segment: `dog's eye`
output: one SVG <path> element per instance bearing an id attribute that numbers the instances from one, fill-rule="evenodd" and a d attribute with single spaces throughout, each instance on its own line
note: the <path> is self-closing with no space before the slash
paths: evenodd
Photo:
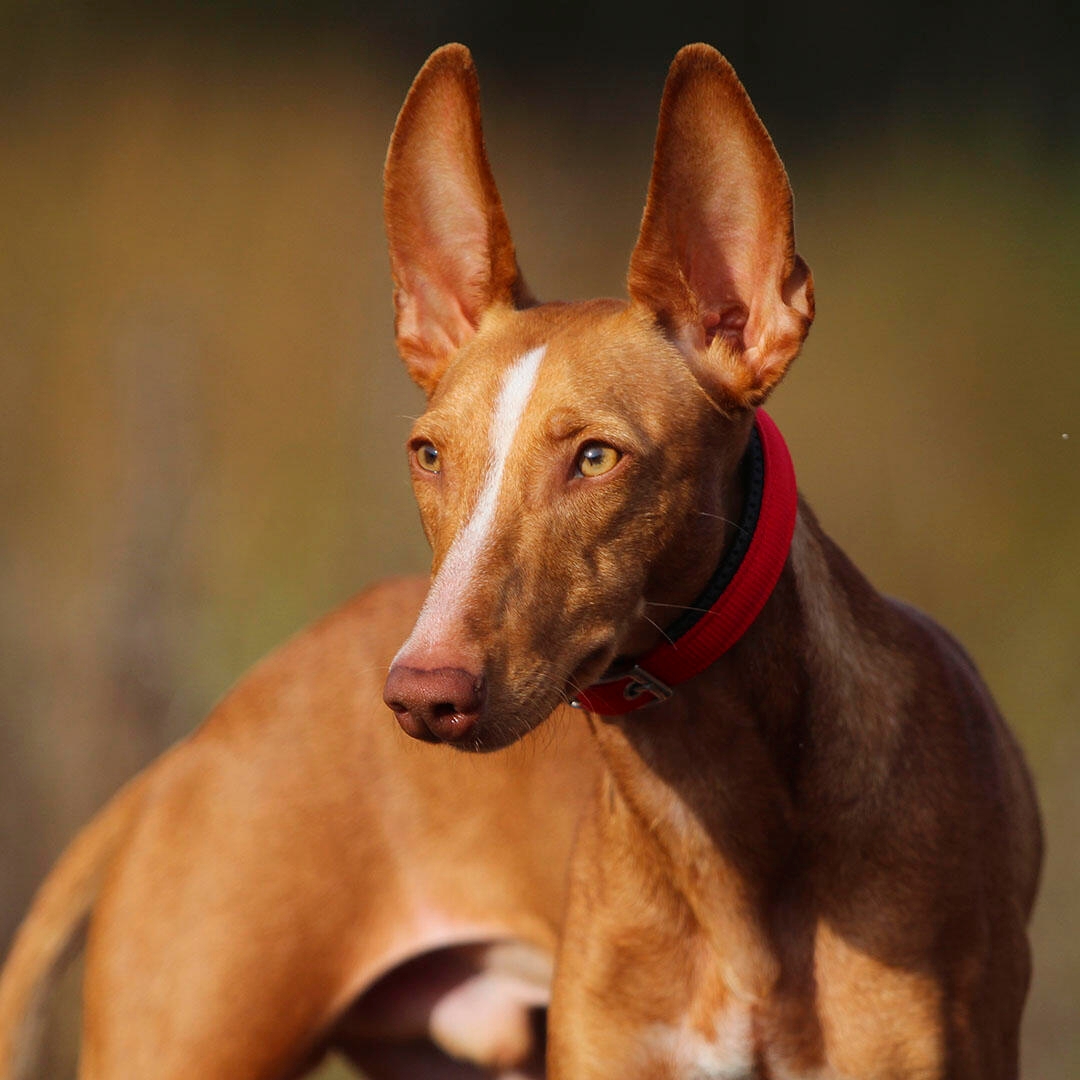
<path id="1" fill-rule="evenodd" d="M 421 469 L 430 473 L 441 473 L 441 462 L 438 449 L 431 443 L 423 442 L 414 449 L 414 457 Z"/>
<path id="2" fill-rule="evenodd" d="M 607 473 L 617 464 L 621 457 L 620 452 L 611 446 L 599 443 L 589 443 L 582 449 L 577 460 L 577 475 L 584 477 L 595 477 Z"/>

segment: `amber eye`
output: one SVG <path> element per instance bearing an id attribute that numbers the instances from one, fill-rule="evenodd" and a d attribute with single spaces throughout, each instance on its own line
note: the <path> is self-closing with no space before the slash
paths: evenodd
<path id="1" fill-rule="evenodd" d="M 617 464 L 621 457 L 620 452 L 611 446 L 599 443 L 589 443 L 582 449 L 577 460 L 577 475 L 584 477 L 596 477 L 607 473 Z"/>
<path id="2" fill-rule="evenodd" d="M 414 449 L 414 457 L 421 469 L 430 473 L 441 473 L 441 462 L 438 449 L 431 443 L 423 442 Z"/>

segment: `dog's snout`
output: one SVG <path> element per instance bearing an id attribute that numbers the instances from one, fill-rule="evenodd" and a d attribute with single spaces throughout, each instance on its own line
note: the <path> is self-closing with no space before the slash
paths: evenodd
<path id="1" fill-rule="evenodd" d="M 455 667 L 424 669 L 395 664 L 391 669 L 384 688 L 384 701 L 394 712 L 403 730 L 412 737 L 425 741 L 458 742 L 470 733 L 478 721 L 485 697 L 485 681 L 483 675 Z"/>

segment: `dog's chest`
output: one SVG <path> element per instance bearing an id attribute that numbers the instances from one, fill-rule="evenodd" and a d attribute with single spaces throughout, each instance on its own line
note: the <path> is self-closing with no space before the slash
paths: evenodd
<path id="1" fill-rule="evenodd" d="M 653 1025 L 642 1045 L 650 1061 L 649 1073 L 670 1076 L 674 1080 L 754 1080 L 757 1074 L 754 1066 L 755 1052 L 752 1016 L 749 1009 L 729 1006 L 717 1017 L 710 1030 L 703 1031 L 686 1023 L 678 1025 Z"/>

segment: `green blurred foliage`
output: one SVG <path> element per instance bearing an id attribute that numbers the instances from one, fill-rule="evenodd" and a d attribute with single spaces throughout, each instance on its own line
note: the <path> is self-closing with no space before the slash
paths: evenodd
<path id="1" fill-rule="evenodd" d="M 116 30 L 88 33 L 91 6 L 51 6 L 70 42 L 9 70 L 0 108 L 0 781 L 0 943 L 63 843 L 127 775 L 189 729 L 250 662 L 319 613 L 373 579 L 426 566 L 401 447 L 421 400 L 396 363 L 380 212 L 380 172 L 391 123 L 419 55 L 390 53 L 360 35 L 332 45 L 313 31 L 292 46 L 282 36 L 214 49 L 177 34 L 151 47 Z M 795 186 L 800 249 L 816 272 L 819 317 L 804 354 L 771 405 L 793 448 L 802 486 L 827 526 L 880 587 L 929 609 L 966 642 L 1023 740 L 1038 779 L 1049 836 L 1049 861 L 1035 927 L 1036 981 L 1027 1018 L 1026 1075 L 1067 1080 L 1080 1072 L 1080 1039 L 1072 1022 L 1080 984 L 1080 944 L 1071 927 L 1080 899 L 1080 824 L 1077 642 L 1080 638 L 1080 307 L 1077 303 L 1080 144 L 1022 103 L 912 93 L 870 113 L 832 109 L 815 125 L 812 82 L 799 106 L 772 124 Z M 619 294 L 645 188 L 665 51 L 641 74 L 580 72 L 553 86 L 516 84 L 505 56 L 486 85 L 490 150 L 530 283 L 546 298 Z M 0 5 L 2 25 L 16 26 L 27 6 Z"/>

